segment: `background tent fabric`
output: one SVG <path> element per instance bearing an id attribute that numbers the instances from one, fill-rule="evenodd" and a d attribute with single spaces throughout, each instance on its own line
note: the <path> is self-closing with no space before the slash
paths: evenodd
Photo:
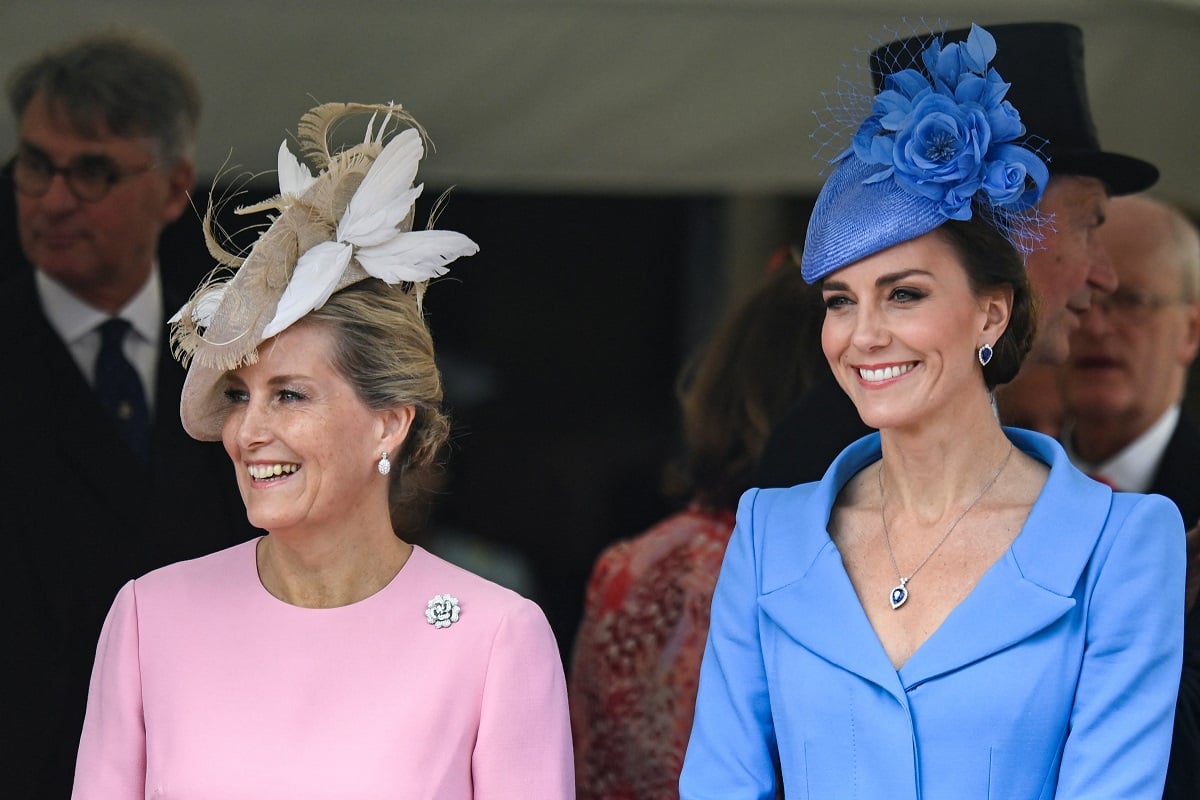
<path id="1" fill-rule="evenodd" d="M 427 126 L 440 150 L 422 172 L 429 183 L 510 191 L 792 193 L 815 191 L 821 166 L 812 159 L 812 113 L 845 65 L 888 26 L 903 30 L 924 20 L 959 24 L 1057 18 L 1083 27 L 1093 109 L 1105 148 L 1145 156 L 1162 168 L 1161 191 L 1194 210 L 1200 210 L 1200 162 L 1194 156 L 1200 97 L 1197 83 L 1200 0 L 944 0 L 915 4 L 898 0 L 434 0 L 318 3 L 277 0 L 144 3 L 140 0 L 10 0 L 0 6 L 0 72 L 75 31 L 117 25 L 157 32 L 184 52 L 200 75 L 207 104 L 200 133 L 200 173 L 211 176 L 227 162 L 256 172 L 273 166 L 277 143 L 314 100 L 401 101 Z M 12 130 L 0 130 L 0 152 L 12 152 Z"/>

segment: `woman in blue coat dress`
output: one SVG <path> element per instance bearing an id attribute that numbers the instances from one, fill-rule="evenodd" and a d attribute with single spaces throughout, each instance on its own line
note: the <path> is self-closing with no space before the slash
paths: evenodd
<path id="1" fill-rule="evenodd" d="M 880 430 L 845 449 L 821 481 L 788 489 L 752 490 L 743 497 L 715 594 L 693 730 L 680 784 L 683 798 L 771 798 L 782 787 L 787 797 L 953 800 L 968 798 L 1161 798 L 1181 660 L 1184 564 L 1183 525 L 1173 504 L 1159 496 L 1116 493 L 1076 471 L 1052 438 L 999 426 L 989 390 L 1013 377 L 1033 338 L 1034 309 L 1021 259 L 1048 223 L 1035 210 L 1048 174 L 993 68 L 995 40 L 974 25 L 964 42 L 931 41 L 912 68 L 893 71 L 817 199 L 801 263 L 806 280 L 821 283 L 827 311 L 822 344 L 837 379 L 869 426 Z"/>

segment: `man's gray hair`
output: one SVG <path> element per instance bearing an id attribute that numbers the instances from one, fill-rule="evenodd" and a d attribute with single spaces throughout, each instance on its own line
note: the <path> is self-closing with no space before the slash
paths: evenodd
<path id="1" fill-rule="evenodd" d="M 157 142 L 165 165 L 191 156 L 202 104 L 197 78 L 178 53 L 143 36 L 124 32 L 92 33 L 46 51 L 17 68 L 9 79 L 7 87 L 10 108 L 19 120 L 35 95 L 42 93 L 54 111 L 64 113 L 78 134 L 94 137 L 103 129 L 119 137 L 148 137 Z"/>

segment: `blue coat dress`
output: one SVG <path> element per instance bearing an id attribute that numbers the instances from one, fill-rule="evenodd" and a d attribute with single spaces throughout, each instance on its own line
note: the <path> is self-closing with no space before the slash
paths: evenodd
<path id="1" fill-rule="evenodd" d="M 1008 428 L 1007 436 L 1027 454 L 1050 465 L 1049 478 L 1020 535 L 971 592 L 897 672 L 870 625 L 826 527 L 839 490 L 858 472 L 881 457 L 878 433 L 848 446 L 821 481 L 785 489 L 750 490 L 743 498 L 715 593 L 693 729 L 681 779 L 684 799 L 774 798 L 779 774 L 788 799 L 950 800 L 1052 798 L 1161 799 L 1181 664 L 1185 553 L 1182 519 L 1173 504 L 1160 496 L 1116 493 L 1078 472 L 1052 438 Z"/>

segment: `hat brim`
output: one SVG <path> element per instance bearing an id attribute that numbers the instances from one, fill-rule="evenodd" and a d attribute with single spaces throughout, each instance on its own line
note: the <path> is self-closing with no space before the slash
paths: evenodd
<path id="1" fill-rule="evenodd" d="M 182 426 L 187 434 L 200 441 L 221 441 L 225 419 L 228 414 L 228 404 L 222 402 L 224 371 L 202 365 L 193 361 L 188 370 L 181 393 L 180 412 Z"/>
<path id="2" fill-rule="evenodd" d="M 1147 190 L 1156 183 L 1159 177 L 1159 170 L 1150 163 L 1131 156 L 1094 150 L 1081 150 L 1066 148 L 1055 149 L 1052 144 L 1049 165 L 1051 175 L 1080 175 L 1098 178 L 1105 183 L 1112 195 L 1125 195 Z"/>

